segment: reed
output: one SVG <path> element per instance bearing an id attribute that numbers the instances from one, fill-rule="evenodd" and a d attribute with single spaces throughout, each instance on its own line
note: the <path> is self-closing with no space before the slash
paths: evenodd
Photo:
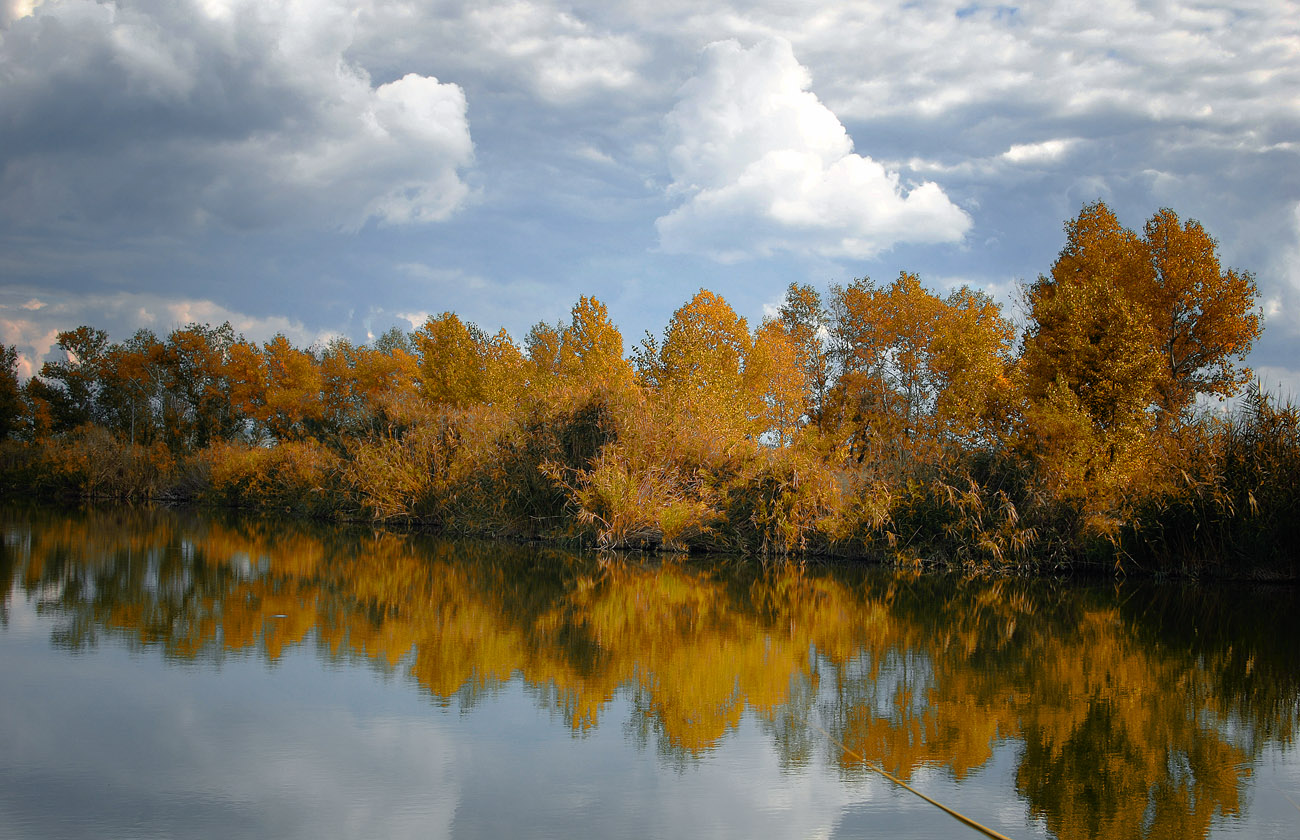
<path id="1" fill-rule="evenodd" d="M 1250 388 L 1240 407 L 1228 417 L 1206 417 L 1174 434 L 1166 455 L 1167 482 L 1141 499 L 1122 535 L 1122 549 L 1154 569 L 1168 573 L 1292 578 L 1300 576 L 1300 558 L 1293 549 L 1300 541 L 1300 408 L 1291 402 L 1279 403 L 1256 385 Z"/>

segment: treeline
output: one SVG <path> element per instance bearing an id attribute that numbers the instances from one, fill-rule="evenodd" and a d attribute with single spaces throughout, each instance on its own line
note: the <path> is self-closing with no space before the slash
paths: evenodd
<path id="1" fill-rule="evenodd" d="M 598 546 L 859 556 L 976 567 L 1051 567 L 1083 563 L 1149 571 L 1296 577 L 1300 568 L 1289 549 L 1300 535 L 1300 413 L 1252 387 L 1231 417 L 1198 409 L 1198 397 L 1231 397 L 1250 385 L 1251 372 L 1241 364 L 1261 329 L 1253 276 L 1220 266 L 1215 242 L 1198 224 L 1161 209 L 1139 233 L 1122 227 L 1107 206 L 1097 202 L 1066 223 L 1066 244 L 1050 270 L 1025 289 L 1027 325 L 1019 331 L 986 293 L 964 287 L 940 297 L 907 272 L 885 285 L 862 279 L 821 292 L 792 283 L 778 314 L 753 328 L 719 296 L 703 289 L 674 313 L 662 336 L 647 334 L 630 357 L 602 302 L 583 296 L 566 323 L 535 325 L 520 344 L 444 313 L 409 334 L 393 329 L 368 346 L 337 340 L 322 348 L 298 349 L 281 335 L 259 346 L 223 326 L 189 325 L 161 338 L 144 329 L 120 344 L 88 325 L 58 335 L 66 357 L 19 386 L 9 347 L 0 397 L 4 484 L 28 494 L 187 499 L 321 516 L 399 522 L 461 533 L 584 541 Z"/>

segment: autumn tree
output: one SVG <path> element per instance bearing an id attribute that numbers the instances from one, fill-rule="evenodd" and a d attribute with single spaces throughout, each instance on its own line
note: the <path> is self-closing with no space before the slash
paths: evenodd
<path id="1" fill-rule="evenodd" d="M 233 412 L 250 425 L 250 438 L 263 442 L 270 433 L 267 427 L 267 383 L 268 379 L 263 351 L 255 342 L 241 339 L 232 343 L 226 354 L 225 372 Z"/>
<path id="2" fill-rule="evenodd" d="M 383 341 L 383 348 L 357 345 L 341 338 L 330 342 L 320 359 L 322 421 L 325 433 L 339 437 L 359 437 L 383 431 L 396 431 L 396 427 L 405 425 L 411 414 L 418 372 L 415 357 L 399 341 Z"/>
<path id="3" fill-rule="evenodd" d="M 807 406 L 808 393 L 806 371 L 801 363 L 798 344 L 790 335 L 782 321 L 766 318 L 756 331 L 744 365 L 743 382 L 752 415 L 750 419 L 751 428 L 763 433 L 770 433 L 778 445 L 787 445 L 793 441 Z"/>
<path id="4" fill-rule="evenodd" d="M 1199 394 L 1226 396 L 1236 391 L 1250 372 L 1237 366 L 1259 333 L 1259 317 L 1255 307 L 1257 291 L 1251 275 L 1221 268 L 1213 241 L 1195 221 L 1183 225 L 1171 210 L 1160 210 L 1147 223 L 1142 236 L 1122 226 L 1105 203 L 1090 204 L 1065 225 L 1066 243 L 1050 271 L 1025 290 L 1031 323 L 1024 339 L 1023 366 L 1026 397 L 1022 441 L 1052 493 L 1079 501 L 1093 518 L 1113 529 L 1116 503 L 1150 471 L 1151 432 L 1178 419 Z"/>
<path id="5" fill-rule="evenodd" d="M 1027 291 L 1031 325 L 1025 340 L 1024 356 L 1029 396 L 1042 397 L 1053 382 L 1070 389 L 1101 430 L 1136 422 L 1154 405 L 1169 419 L 1188 409 L 1197 394 L 1229 396 L 1249 380 L 1250 370 L 1239 366 L 1260 330 L 1256 301 L 1258 293 L 1252 275 L 1220 267 L 1215 242 L 1195 220 L 1182 225 L 1173 210 L 1161 209 L 1146 224 L 1143 237 L 1122 226 L 1107 205 L 1100 202 L 1085 206 L 1077 218 L 1066 223 L 1067 241 L 1049 275 L 1040 277 Z"/>
<path id="6" fill-rule="evenodd" d="M 1159 210 L 1144 226 L 1144 243 L 1152 271 L 1152 290 L 1143 296 L 1148 303 L 1153 330 L 1164 370 L 1156 392 L 1161 410 L 1172 416 L 1188 409 L 1197 394 L 1225 397 L 1237 393 L 1251 378 L 1250 368 L 1239 367 L 1261 330 L 1257 305 L 1258 291 L 1252 274 L 1220 266 L 1216 242 L 1195 219 L 1181 225 L 1178 215 L 1168 208 Z"/>
<path id="7" fill-rule="evenodd" d="M 1024 342 L 1023 354 L 1027 393 L 1031 400 L 1043 400 L 1052 391 L 1068 390 L 1100 431 L 1114 431 L 1141 422 L 1145 411 L 1155 398 L 1161 368 L 1148 306 L 1138 293 L 1151 288 L 1150 264 L 1139 236 L 1122 227 L 1106 205 L 1098 203 L 1088 206 L 1066 225 L 1067 240 L 1048 276 L 1041 276 L 1026 292 L 1031 323 Z"/>
<path id="8" fill-rule="evenodd" d="M 723 298 L 702 288 L 693 298 L 674 313 L 665 331 L 662 345 L 653 345 L 637 357 L 642 367 L 641 376 L 656 387 L 667 411 L 680 422 L 703 432 L 717 432 L 728 438 L 753 434 L 751 398 L 744 386 L 743 366 L 751 345 L 746 319 L 736 314 Z"/>
<path id="9" fill-rule="evenodd" d="M 32 376 L 20 387 L 20 397 L 22 404 L 22 410 L 18 431 L 19 439 L 29 442 L 36 442 L 46 439 L 55 432 L 54 407 L 62 395 L 57 388 L 46 382 L 38 376 Z"/>
<path id="10" fill-rule="evenodd" d="M 64 355 L 64 360 L 43 363 L 39 376 L 55 386 L 49 393 L 50 407 L 53 415 L 54 431 L 66 431 L 80 425 L 93 422 L 97 419 L 98 399 L 102 387 L 103 357 L 109 345 L 108 335 L 105 331 L 84 325 L 73 330 L 57 333 L 57 345 Z"/>
<path id="11" fill-rule="evenodd" d="M 823 418 L 823 429 L 845 440 L 852 458 L 888 462 L 953 443 L 966 443 L 987 436 L 992 404 L 989 399 L 1009 386 L 1005 375 L 1014 331 L 995 302 L 984 293 L 963 287 L 942 298 L 924 288 L 915 274 L 902 272 L 892 284 L 882 287 L 865 278 L 833 290 L 833 348 L 841 370 Z"/>
<path id="12" fill-rule="evenodd" d="M 557 360 L 560 375 L 574 382 L 620 390 L 630 385 L 633 376 L 631 367 L 624 357 L 623 339 L 620 332 L 609 319 L 606 305 L 593 297 L 582 296 L 572 309 L 570 323 L 562 333 Z"/>
<path id="13" fill-rule="evenodd" d="M 431 403 L 459 408 L 486 400 L 486 393 L 480 348 L 484 338 L 479 328 L 464 324 L 455 313 L 445 312 L 435 318 L 431 318 L 411 336 L 419 360 L 420 392 Z"/>
<path id="14" fill-rule="evenodd" d="M 1014 360 L 1015 327 L 1003 314 L 1000 305 L 983 291 L 962 286 L 945 296 L 930 342 L 929 372 L 936 382 L 934 413 L 936 430 L 943 440 L 969 445 L 990 444 L 1003 432 L 1006 410 L 1013 388 L 1010 373 Z"/>
<path id="15" fill-rule="evenodd" d="M 530 390 L 541 392 L 547 391 L 560 375 L 560 357 L 563 338 L 563 328 L 540 321 L 530 329 L 524 340 L 525 355 L 528 361 L 527 372 L 527 379 Z"/>
<path id="16" fill-rule="evenodd" d="M 278 440 L 301 440 L 308 436 L 323 415 L 320 401 L 321 373 L 318 361 L 311 352 L 295 348 L 283 334 L 278 334 L 263 346 L 263 355 L 266 377 L 265 418 L 269 431 Z"/>
<path id="17" fill-rule="evenodd" d="M 811 418 L 820 417 L 833 381 L 832 356 L 829 344 L 829 314 L 824 307 L 820 293 L 810 285 L 791 283 L 779 312 L 779 319 L 795 349 L 797 361 L 803 372 L 805 384 L 805 414 Z"/>
<path id="18" fill-rule="evenodd" d="M 488 403 L 503 407 L 513 407 L 521 392 L 525 376 L 523 355 L 504 328 L 491 337 L 474 325 L 463 322 L 454 313 L 446 312 L 436 318 L 430 318 L 411 338 L 417 354 L 421 395 L 433 404 L 461 408 L 476 404 Z"/>
<path id="19" fill-rule="evenodd" d="M 151 330 L 140 329 L 125 342 L 112 344 L 105 353 L 102 368 L 101 421 L 121 438 L 133 443 L 151 444 L 161 429 L 161 403 L 164 378 L 163 362 L 164 344 Z"/>
<path id="20" fill-rule="evenodd" d="M 163 406 L 165 431 L 168 442 L 174 451 L 186 451 L 204 447 L 217 440 L 231 438 L 240 428 L 243 419 L 234 411 L 227 367 L 231 348 L 236 342 L 236 335 L 228 321 L 218 326 L 194 323 L 172 331 L 166 340 L 161 362 L 166 373 Z"/>
<path id="21" fill-rule="evenodd" d="M 18 354 L 16 347 L 0 345 L 0 442 L 19 430 L 23 407 L 17 367 Z"/>

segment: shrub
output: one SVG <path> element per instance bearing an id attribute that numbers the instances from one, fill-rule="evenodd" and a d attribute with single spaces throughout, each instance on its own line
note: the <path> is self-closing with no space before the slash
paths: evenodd
<path id="1" fill-rule="evenodd" d="M 345 511 L 345 496 L 338 491 L 341 462 L 320 443 L 309 442 L 287 442 L 271 447 L 222 442 L 212 445 L 200 454 L 208 466 L 209 484 L 202 497 L 206 501 L 230 507 L 256 508 L 318 517 L 338 516 Z"/>

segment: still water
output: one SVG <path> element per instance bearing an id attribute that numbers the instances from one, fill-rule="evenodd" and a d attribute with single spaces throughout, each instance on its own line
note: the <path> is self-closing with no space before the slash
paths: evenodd
<path id="1" fill-rule="evenodd" d="M 741 838 L 982 836 L 868 768 L 875 766 L 1008 837 L 1107 838 L 1300 837 L 1300 653 L 1297 591 L 1281 588 L 954 579 L 861 569 L 609 557 L 167 511 L 12 508 L 0 509 L 4 537 L 0 565 L 0 838 L 151 837 L 584 837 Z"/>

